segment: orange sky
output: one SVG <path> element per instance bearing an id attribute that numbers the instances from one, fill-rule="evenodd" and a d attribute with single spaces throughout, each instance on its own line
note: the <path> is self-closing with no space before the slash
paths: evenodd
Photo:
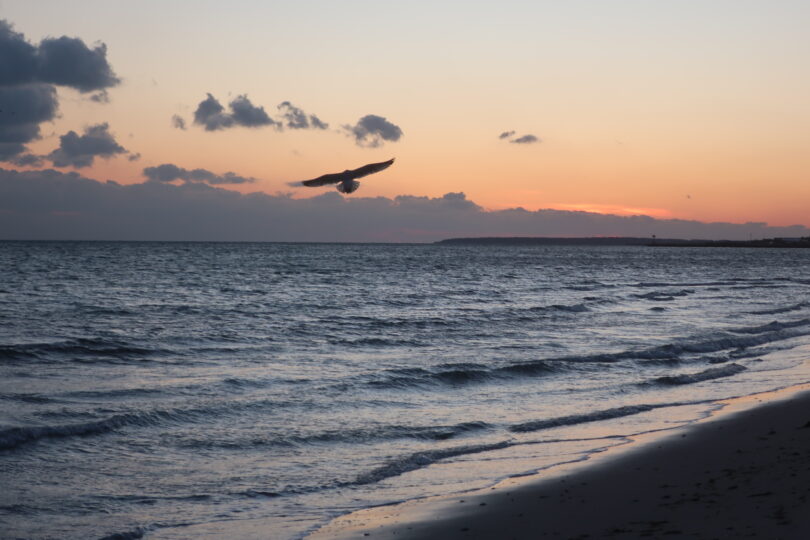
<path id="1" fill-rule="evenodd" d="M 256 183 L 232 187 L 240 191 L 293 192 L 285 183 L 395 157 L 396 166 L 364 182 L 358 196 L 437 195 L 458 191 L 485 208 L 551 208 L 730 222 L 764 221 L 774 225 L 810 224 L 810 105 L 810 39 L 810 4 L 800 1 L 706 0 L 526 2 L 410 2 L 404 5 L 366 1 L 326 2 L 81 2 L 3 0 L 0 13 L 34 44 L 46 36 L 66 35 L 106 43 L 108 60 L 123 83 L 109 91 L 110 104 L 94 104 L 74 90 L 60 88 L 60 118 L 41 126 L 44 138 L 29 146 L 33 152 L 48 153 L 59 144 L 58 134 L 106 121 L 119 144 L 142 158 L 131 163 L 123 155 L 79 170 L 85 177 L 129 183 L 142 182 L 142 168 L 167 163 L 258 178 Z M 241 93 L 273 116 L 279 103 L 287 100 L 331 125 L 326 131 L 239 127 L 210 133 L 192 124 L 193 112 L 209 91 L 224 105 Z M 403 138 L 376 148 L 361 148 L 340 129 L 368 114 L 380 115 L 403 130 Z M 514 144 L 497 136 L 510 130 L 540 138 L 535 144 Z M 172 128 L 173 114 L 186 119 L 188 130 Z M 295 197 L 312 196 L 329 188 L 295 190 Z"/>

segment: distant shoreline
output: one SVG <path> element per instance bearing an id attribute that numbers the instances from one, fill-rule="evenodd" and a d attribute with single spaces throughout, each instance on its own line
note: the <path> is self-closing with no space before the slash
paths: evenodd
<path id="1" fill-rule="evenodd" d="M 563 237 L 471 237 L 469 238 L 451 238 L 438 241 L 434 244 L 447 245 L 503 245 L 507 246 L 520 245 L 528 246 L 535 245 L 582 245 L 605 246 L 638 246 L 661 247 L 725 247 L 748 248 L 810 248 L 810 238 L 775 238 L 752 240 L 714 240 L 692 239 L 666 239 L 631 237 L 575 237 L 571 238 Z"/>

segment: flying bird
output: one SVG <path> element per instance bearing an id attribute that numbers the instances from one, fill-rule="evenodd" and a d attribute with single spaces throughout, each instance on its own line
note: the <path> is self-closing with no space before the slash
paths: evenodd
<path id="1" fill-rule="evenodd" d="M 327 174 L 313 179 L 302 181 L 301 184 L 308 187 L 318 187 L 330 184 L 339 184 L 335 187 L 339 192 L 349 194 L 357 190 L 360 184 L 356 179 L 370 175 L 381 171 L 387 168 L 393 164 L 394 158 L 384 162 L 368 164 L 353 170 L 346 170 L 340 173 Z M 292 185 L 298 185 L 297 183 Z"/>

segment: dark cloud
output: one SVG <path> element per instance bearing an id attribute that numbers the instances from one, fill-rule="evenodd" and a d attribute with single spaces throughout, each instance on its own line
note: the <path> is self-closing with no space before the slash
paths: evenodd
<path id="1" fill-rule="evenodd" d="M 66 174 L 52 170 L 20 172 L 0 169 L 0 238 L 7 239 L 304 241 L 355 241 L 428 242 L 450 237 L 469 236 L 631 236 L 639 237 L 736 239 L 810 236 L 810 229 L 802 226 L 770 227 L 762 223 L 733 224 L 675 220 L 660 220 L 645 216 L 618 216 L 572 211 L 515 209 L 487 211 L 466 198 L 463 193 L 452 193 L 436 198 L 412 196 L 360 198 L 345 198 L 335 191 L 307 199 L 293 199 L 286 195 L 242 194 L 191 180 L 177 186 L 160 180 L 124 186 L 112 181 L 101 183 L 73 173 Z"/>
<path id="2" fill-rule="evenodd" d="M 234 122 L 232 117 L 228 114 L 224 112 L 224 108 L 212 94 L 208 93 L 207 98 L 200 102 L 194 114 L 194 123 L 202 125 L 208 131 L 214 131 L 224 129 L 232 126 Z"/>
<path id="3" fill-rule="evenodd" d="M 23 155 L 18 155 L 8 160 L 12 163 L 19 166 L 29 166 L 36 167 L 41 166 L 44 162 L 44 156 L 42 156 L 31 154 L 21 154 Z"/>
<path id="4" fill-rule="evenodd" d="M 188 183 L 199 182 L 215 185 L 218 184 L 232 184 L 253 183 L 257 179 L 250 177 L 243 177 L 231 172 L 227 172 L 221 175 L 218 175 L 208 170 L 199 168 L 190 170 L 179 167 L 173 164 L 164 164 L 154 167 L 148 167 L 143 169 L 143 174 L 149 181 L 166 183 L 175 180 L 182 180 Z"/>
<path id="5" fill-rule="evenodd" d="M 502 132 L 499 136 L 499 139 L 506 139 L 511 137 L 514 136 L 516 132 L 514 131 L 504 131 L 506 132 Z"/>
<path id="6" fill-rule="evenodd" d="M 132 153 L 126 158 L 131 162 L 138 161 L 142 157 L 140 153 Z"/>
<path id="7" fill-rule="evenodd" d="M 179 115 L 175 114 L 174 116 L 173 114 L 171 121 L 174 128 L 182 130 L 186 130 L 186 124 L 185 120 L 181 117 Z"/>
<path id="8" fill-rule="evenodd" d="M 366 115 L 359 120 L 354 126 L 347 125 L 343 127 L 346 132 L 355 139 L 356 145 L 367 147 L 377 147 L 382 145 L 384 141 L 397 142 L 403 135 L 401 128 L 388 121 L 386 118 L 375 115 Z"/>
<path id="9" fill-rule="evenodd" d="M 108 132 L 109 127 L 107 123 L 87 127 L 82 136 L 71 130 L 60 138 L 60 146 L 46 157 L 57 167 L 64 167 L 69 166 L 80 168 L 91 166 L 96 157 L 109 158 L 119 154 L 124 154 L 129 152 L 116 142 L 112 134 Z"/>
<path id="10" fill-rule="evenodd" d="M 83 92 L 88 92 L 105 89 L 117 85 L 120 81 L 113 72 L 106 58 L 106 45 L 98 44 L 92 49 L 88 48 L 80 38 L 61 37 L 44 39 L 40 44 L 39 76 L 42 81 L 58 85 L 71 87 Z"/>
<path id="11" fill-rule="evenodd" d="M 0 86 L 0 160 L 7 161 L 15 156 L 24 152 L 26 144 L 39 138 L 40 134 L 40 123 L 52 120 L 58 111 L 58 104 L 56 91 L 53 86 L 46 84 L 27 84 L 14 86 Z"/>
<path id="12" fill-rule="evenodd" d="M 0 161 L 8 161 L 18 164 L 32 164 L 39 158 L 25 153 L 27 144 L 40 138 L 40 124 L 54 119 L 59 109 L 55 85 L 71 87 L 83 93 L 97 92 L 91 96 L 92 101 L 108 102 L 107 88 L 117 85 L 119 81 L 106 59 L 106 46 L 101 44 L 89 49 L 81 39 L 65 37 L 43 39 L 38 46 L 29 43 L 21 33 L 15 32 L 7 21 L 0 19 Z"/>
<path id="13" fill-rule="evenodd" d="M 64 36 L 57 38 L 46 38 L 37 46 L 28 43 L 23 35 L 14 31 L 9 23 L 3 20 L 0 24 L 0 85 L 6 86 L 33 83 L 45 83 L 73 88 L 84 93 L 101 90 L 112 87 L 120 83 L 106 58 L 106 46 L 101 43 L 90 49 L 81 39 Z"/>
<path id="14" fill-rule="evenodd" d="M 308 115 L 301 109 L 295 106 L 288 101 L 284 101 L 276 107 L 280 110 L 286 126 L 291 129 L 316 129 L 323 130 L 328 129 L 328 124 L 324 123 L 316 115 Z"/>
<path id="15" fill-rule="evenodd" d="M 268 116 L 263 107 L 254 106 L 247 97 L 246 95 L 239 95 L 229 104 L 232 112 L 232 116 L 236 124 L 247 127 L 257 127 L 276 124 L 276 122 Z"/>
<path id="16" fill-rule="evenodd" d="M 23 35 L 14 31 L 9 23 L 4 20 L 0 20 L 0 85 L 6 86 L 30 83 L 37 80 L 38 64 L 38 49 L 26 41 Z"/>
<path id="17" fill-rule="evenodd" d="M 517 144 L 530 144 L 539 142 L 539 138 L 531 134 L 527 134 L 510 141 L 510 143 Z"/>
<path id="18" fill-rule="evenodd" d="M 237 126 L 252 127 L 270 126 L 278 124 L 266 112 L 263 107 L 253 105 L 246 95 L 239 95 L 229 103 L 230 112 L 226 112 L 225 108 L 212 94 L 208 93 L 206 99 L 200 102 L 194 114 L 194 123 L 201 125 L 208 131 L 216 131 Z"/>

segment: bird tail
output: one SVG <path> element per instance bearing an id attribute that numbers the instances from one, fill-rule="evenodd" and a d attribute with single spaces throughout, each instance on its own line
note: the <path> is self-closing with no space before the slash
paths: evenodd
<path id="1" fill-rule="evenodd" d="M 336 188 L 340 193 L 350 194 L 357 190 L 360 186 L 360 182 L 355 180 L 351 180 L 348 182 L 343 182 L 338 184 Z"/>

